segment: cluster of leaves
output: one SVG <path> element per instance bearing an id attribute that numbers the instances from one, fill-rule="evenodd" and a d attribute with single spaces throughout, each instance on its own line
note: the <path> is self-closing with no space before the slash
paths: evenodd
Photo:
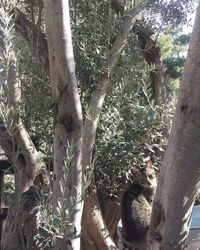
<path id="1" fill-rule="evenodd" d="M 27 130 L 31 136 L 35 145 L 37 149 L 41 152 L 47 157 L 52 157 L 52 148 L 53 140 L 52 136 L 53 132 L 53 122 L 52 113 L 51 88 L 49 80 L 47 76 L 43 71 L 41 67 L 38 63 L 36 58 L 32 56 L 30 50 L 24 43 L 20 42 L 18 46 L 21 52 L 19 63 L 19 70 L 21 78 L 22 96 L 22 110 L 23 108 L 22 116 L 23 122 Z"/>
<path id="2" fill-rule="evenodd" d="M 118 18 L 114 14 L 109 3 L 105 1 L 96 2 L 96 0 L 82 1 L 77 1 L 73 0 L 75 1 L 71 1 L 71 13 L 72 21 L 73 41 L 75 56 L 77 74 L 82 100 L 84 104 L 83 107 L 88 102 L 91 93 L 94 89 L 97 84 L 100 77 L 103 71 L 107 66 L 107 56 L 109 52 L 110 47 L 116 34 L 117 28 L 119 24 Z M 82 108 L 85 110 L 85 107 Z"/>
<path id="3" fill-rule="evenodd" d="M 160 0 L 153 1 L 155 0 L 150 0 L 148 6 L 149 4 L 148 9 L 150 14 L 149 19 L 151 24 L 159 23 L 154 19 L 160 19 L 160 23 L 159 28 L 163 30 L 170 26 L 176 27 L 180 25 L 185 24 L 187 21 L 187 17 L 189 13 L 193 13 L 197 2 L 199 1 L 194 0 L 181 0 L 177 1 L 171 0 L 158 1 Z M 155 28 L 157 27 L 153 25 Z"/>
<path id="4" fill-rule="evenodd" d="M 71 229 L 72 222 L 70 219 L 75 212 L 75 203 L 72 196 L 70 200 L 68 200 L 70 191 L 66 183 L 69 183 L 69 179 L 71 179 L 71 161 L 73 157 L 73 145 L 68 145 L 66 160 L 64 162 L 62 178 L 61 177 L 60 184 L 61 196 L 59 200 L 56 208 L 53 208 L 52 193 L 51 187 L 47 192 L 42 192 L 40 197 L 41 205 L 41 210 L 40 223 L 37 235 L 35 236 L 37 245 L 43 249 L 46 247 L 50 247 L 54 245 L 57 237 L 61 237 L 67 242 L 72 239 L 76 237 L 76 231 L 70 231 Z"/>
<path id="5" fill-rule="evenodd" d="M 129 181 L 129 177 L 128 173 L 131 168 L 143 165 L 149 157 L 155 163 L 153 164 L 158 166 L 163 154 L 166 144 L 166 134 L 168 134 L 174 109 L 172 104 L 160 106 L 153 106 L 152 93 L 150 86 L 148 86 L 148 70 L 142 69 L 143 78 L 146 73 L 146 79 L 144 77 L 142 82 L 142 76 L 140 76 L 140 80 L 134 79 L 131 83 L 128 79 L 124 79 L 121 83 L 117 82 L 112 86 L 104 107 L 104 111 L 102 115 L 98 132 L 97 141 L 95 149 L 96 159 L 96 178 L 100 194 L 101 203 L 109 202 L 109 199 L 116 195 L 118 196 L 124 184 Z"/>
<path id="6" fill-rule="evenodd" d="M 70 239 L 74 238 L 77 232 L 73 232 L 69 233 L 68 229 L 71 224 L 69 212 L 68 208 L 69 204 L 65 197 L 58 202 L 58 205 L 56 209 L 53 208 L 52 203 L 52 192 L 51 192 L 47 194 L 43 193 L 40 198 L 41 208 L 40 222 L 37 234 L 35 237 L 38 246 L 43 248 L 44 250 L 46 247 L 50 247 L 54 246 L 57 237 L 61 237 L 65 239 L 67 241 Z M 63 190 L 63 196 L 67 188 L 65 184 L 65 188 Z M 64 178 L 64 176 L 62 180 L 63 182 Z"/>
<path id="7" fill-rule="evenodd" d="M 1 72 L 0 79 L 0 117 L 2 121 L 7 128 L 8 131 L 11 135 L 12 131 L 12 126 L 11 115 L 12 111 L 10 105 L 9 106 L 8 93 L 8 88 L 7 84 L 8 80 L 8 74 L 10 67 L 10 66 L 14 59 L 13 49 L 15 48 L 14 44 L 15 42 L 14 38 L 13 29 L 14 25 L 12 21 L 12 17 L 5 16 L 7 17 L 3 18 L 0 18 L 0 44 L 1 48 L 0 53 L 0 58 L 1 62 L 0 67 L 0 74 Z M 3 11 L 0 7 L 0 12 L 2 15 Z"/>

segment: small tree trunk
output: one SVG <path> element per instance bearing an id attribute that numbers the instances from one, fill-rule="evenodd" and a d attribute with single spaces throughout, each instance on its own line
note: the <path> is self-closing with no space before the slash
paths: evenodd
<path id="1" fill-rule="evenodd" d="M 184 69 L 181 87 L 171 134 L 170 137 L 167 150 L 163 161 L 157 190 L 153 206 L 152 217 L 149 236 L 150 236 L 150 249 L 155 250 L 163 249 L 164 250 L 171 250 L 175 249 L 180 250 L 185 248 L 186 241 L 189 229 L 192 209 L 194 202 L 200 175 L 200 153 L 199 155 L 200 141 L 199 131 L 200 125 L 200 86 L 199 82 L 200 76 L 200 17 L 200 5 L 198 9 L 193 31 L 190 40 L 188 54 Z"/>

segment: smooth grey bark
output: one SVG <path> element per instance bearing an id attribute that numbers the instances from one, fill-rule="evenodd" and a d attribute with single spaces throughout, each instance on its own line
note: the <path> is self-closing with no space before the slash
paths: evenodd
<path id="1" fill-rule="evenodd" d="M 171 133 L 169 140 L 168 146 L 161 168 L 158 186 L 153 206 L 152 216 L 149 237 L 151 250 L 174 250 L 172 249 L 180 250 L 185 249 L 185 246 L 190 224 L 191 214 L 200 177 L 200 155 L 199 151 L 200 145 L 200 86 L 199 82 L 200 78 L 200 5 L 199 5 L 193 30 L 190 40 L 188 53 L 184 69 L 180 91 Z"/>
<path id="2" fill-rule="evenodd" d="M 75 71 L 75 66 L 72 42 L 70 22 L 69 7 L 67 0 L 44 0 L 45 16 L 45 21 L 47 33 L 47 37 L 49 52 L 50 74 L 54 107 L 53 116 L 54 114 L 54 160 L 53 205 L 56 209 L 59 200 L 62 196 L 62 192 L 60 186 L 60 181 L 63 175 L 64 160 L 66 156 L 66 151 L 69 150 L 69 147 L 73 147 L 73 158 L 71 162 L 71 166 L 72 174 L 69 178 L 68 182 L 65 186 L 70 188 L 70 195 L 67 199 L 76 203 L 72 205 L 71 218 L 72 224 L 71 229 L 72 233 L 75 229 L 78 236 L 80 236 L 81 228 L 81 220 L 83 207 L 82 196 L 82 166 L 81 162 L 82 158 L 82 125 L 83 121 L 82 114 L 82 110 L 78 90 Z M 80 249 L 80 237 L 78 237 L 71 242 L 74 249 Z M 59 249 L 56 245 L 54 249 Z"/>

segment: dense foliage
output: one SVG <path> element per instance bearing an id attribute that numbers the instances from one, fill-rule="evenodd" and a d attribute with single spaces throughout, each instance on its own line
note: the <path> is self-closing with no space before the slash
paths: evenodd
<path id="1" fill-rule="evenodd" d="M 112 179 L 112 185 L 106 188 L 106 193 L 115 192 L 115 185 L 119 186 L 120 178 L 126 176 L 126 172 L 130 167 L 142 164 L 144 159 L 149 156 L 158 164 L 160 153 L 156 154 L 165 144 L 165 139 L 162 132 L 171 114 L 171 104 L 166 107 L 154 107 L 153 99 L 149 76 L 150 68 L 145 61 L 136 36 L 132 33 L 117 66 L 106 101 L 100 123 L 95 150 L 94 159 L 97 166 L 97 183 L 107 183 L 106 179 Z M 77 64 L 76 68 L 85 115 L 87 115 L 87 104 L 91 91 L 97 83 L 101 73 L 106 66 L 107 55 L 115 37 L 122 18 L 115 11 L 108 1 L 98 3 L 94 0 L 89 1 L 71 1 L 71 11 L 74 48 Z M 37 62 L 37 50 L 36 44 L 32 48 L 32 52 L 22 41 L 18 42 L 17 46 L 20 51 L 19 56 L 19 68 L 21 77 L 23 102 L 22 109 L 22 114 L 25 125 L 40 150 L 46 157 L 51 155 L 52 141 L 51 94 L 51 87 L 48 79 Z M 154 24 L 152 31 L 160 27 L 177 25 L 186 21 L 186 12 L 191 9 L 193 2 L 189 1 L 168 1 L 168 4 L 158 2 L 150 4 L 143 16 L 144 21 L 150 18 Z M 184 58 L 177 56 L 179 49 L 186 42 L 184 35 L 174 37 L 175 31 L 165 35 L 161 35 L 158 40 L 162 50 L 163 57 L 170 79 L 169 84 L 173 85 L 172 80 L 180 77 L 180 67 L 183 63 Z M 22 8 L 30 19 L 36 25 L 43 30 L 42 15 L 42 6 L 40 1 L 25 2 L 20 3 Z M 152 12 L 157 13 L 162 18 L 156 24 L 151 15 Z M 125 7 L 126 12 L 133 7 L 133 3 L 128 1 Z"/>
<path id="2" fill-rule="evenodd" d="M 146 62 L 137 37 L 132 31 L 130 35 L 111 80 L 108 93 L 100 120 L 93 158 L 93 163 L 95 171 L 95 178 L 99 192 L 101 203 L 109 201 L 110 197 L 118 196 L 121 188 L 128 179 L 128 170 L 132 167 L 137 167 L 143 164 L 149 157 L 153 160 L 154 164 L 158 166 L 165 148 L 167 136 L 173 114 L 174 104 L 184 61 L 184 55 L 181 55 L 182 50 L 188 41 L 188 37 L 183 34 L 177 35 L 178 29 L 174 27 L 185 23 L 187 12 L 192 10 L 193 1 L 152 1 L 140 17 L 145 27 L 151 28 L 153 40 L 160 45 L 162 57 L 166 70 L 166 84 L 169 89 L 169 103 L 156 106 L 150 81 L 150 72 L 154 69 L 154 65 L 150 65 Z M 97 84 L 101 75 L 107 67 L 108 55 L 122 21 L 123 16 L 113 8 L 110 1 L 103 1 L 97 2 L 96 0 L 82 1 L 70 0 L 71 10 L 71 20 L 77 76 L 81 98 L 83 106 L 84 116 L 87 116 L 88 101 L 92 91 Z M 23 121 L 37 148 L 45 158 L 52 158 L 52 142 L 53 128 L 52 113 L 53 104 L 51 100 L 51 85 L 48 77 L 38 62 L 37 48 L 38 44 L 32 44 L 31 48 L 18 38 L 16 44 L 18 55 L 19 70 L 22 87 L 22 96 L 21 113 Z M 30 1 L 19 1 L 19 7 L 36 27 L 44 32 L 43 15 L 43 7 L 40 0 Z M 125 16 L 137 1 L 127 1 L 124 11 Z M 54 227 L 53 220 L 49 220 L 49 228 Z M 57 220 L 57 226 L 60 222 L 60 216 Z M 33 37 L 29 39 L 34 42 Z M 173 31 L 168 28 L 173 27 Z"/>

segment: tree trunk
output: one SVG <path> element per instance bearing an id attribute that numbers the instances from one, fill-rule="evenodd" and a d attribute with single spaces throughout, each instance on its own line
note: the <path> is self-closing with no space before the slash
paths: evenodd
<path id="1" fill-rule="evenodd" d="M 106 209 L 106 213 L 103 214 L 103 216 L 104 218 L 109 231 L 116 245 L 117 245 L 118 242 L 117 227 L 119 221 L 121 216 L 120 215 L 120 200 L 118 199 L 115 200 L 108 204 L 108 205 Z"/>
<path id="2" fill-rule="evenodd" d="M 110 236 L 110 232 L 108 230 L 104 220 L 103 219 L 100 207 L 99 201 L 97 195 L 97 191 L 95 185 L 91 185 L 88 189 L 88 195 L 85 201 L 84 211 L 83 215 L 83 219 L 82 221 L 84 225 L 84 230 L 82 231 L 83 235 L 82 240 L 82 249 L 85 250 L 89 250 L 87 249 L 94 250 L 106 250 L 117 249 L 114 242 Z"/>
<path id="3" fill-rule="evenodd" d="M 50 73 L 50 77 L 52 85 L 52 92 L 54 105 L 54 109 L 53 113 L 54 117 L 54 171 L 53 176 L 54 180 L 53 185 L 53 205 L 56 209 L 59 200 L 62 196 L 62 192 L 60 186 L 60 181 L 63 175 L 64 160 L 66 157 L 66 151 L 70 151 L 69 147 L 73 147 L 73 158 L 67 160 L 70 160 L 72 175 L 70 175 L 65 187 L 69 187 L 70 191 L 70 197 L 67 197 L 68 201 L 74 200 L 75 204 L 71 204 L 71 220 L 72 222 L 71 231 L 77 230 L 76 231 L 79 237 L 81 231 L 82 204 L 82 167 L 81 163 L 82 157 L 82 124 L 83 122 L 81 105 L 78 90 L 75 71 L 75 66 L 70 25 L 69 6 L 67 0 L 44 0 L 45 14 L 45 20 L 47 32 L 47 37 L 49 52 Z M 80 239 L 78 236 L 77 238 L 73 240 L 73 247 L 78 250 L 80 247 Z M 59 249 L 57 246 L 55 249 Z"/>
<path id="4" fill-rule="evenodd" d="M 200 16 L 200 5 L 197 10 L 197 14 L 194 26 L 189 45 L 188 54 L 184 69 L 181 87 L 171 134 L 170 137 L 167 150 L 161 167 L 161 171 L 157 190 L 153 206 L 152 216 L 149 235 L 150 241 L 150 249 L 155 250 L 161 249 L 164 250 L 171 250 L 175 249 L 180 250 L 185 248 L 191 218 L 191 214 L 200 177 L 200 153 L 199 155 L 200 141 L 199 131 L 200 125 L 200 87 L 199 83 L 200 75 Z"/>
<path id="5" fill-rule="evenodd" d="M 16 56 L 14 52 L 14 48 L 12 43 L 12 39 L 10 39 L 10 44 L 5 44 L 4 48 L 7 53 L 9 50 L 9 58 L 7 58 L 5 64 L 9 65 L 7 71 L 7 96 L 8 114 L 5 120 L 1 116 L 0 121 L 1 127 L 0 132 L 2 136 L 1 139 L 1 144 L 8 158 L 15 168 L 15 175 L 16 179 L 15 183 L 16 187 L 15 192 L 15 199 L 12 206 L 9 208 L 8 215 L 5 222 L 5 229 L 2 236 L 1 245 L 1 250 L 34 249 L 39 249 L 36 245 L 34 238 L 37 229 L 38 221 L 38 204 L 39 198 L 34 186 L 36 176 L 40 174 L 40 169 L 44 164 L 22 123 L 20 118 L 19 105 L 21 98 L 21 90 L 20 81 L 18 77 L 17 63 Z"/>

